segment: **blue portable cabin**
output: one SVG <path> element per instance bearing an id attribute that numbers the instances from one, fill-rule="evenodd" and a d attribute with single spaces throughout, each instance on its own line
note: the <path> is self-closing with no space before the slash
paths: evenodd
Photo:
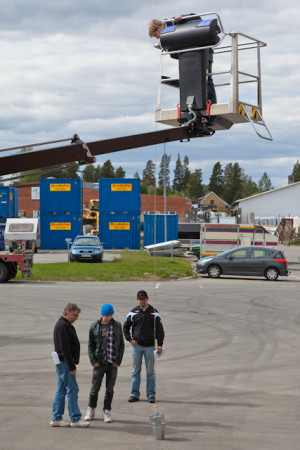
<path id="1" fill-rule="evenodd" d="M 18 192 L 17 188 L 10 186 L 0 186 L 0 219 L 11 218 L 19 217 L 18 216 Z"/>
<path id="2" fill-rule="evenodd" d="M 163 242 L 174 240 L 178 240 L 178 214 L 166 214 L 168 215 L 160 214 L 144 214 L 144 246 L 156 244 Z M 165 218 L 167 221 L 167 236 L 165 236 Z"/>
<path id="3" fill-rule="evenodd" d="M 99 215 L 99 236 L 105 249 L 140 249 L 140 213 L 115 212 L 111 213 L 107 212 L 101 212 Z"/>
<path id="4" fill-rule="evenodd" d="M 104 212 L 132 212 L 140 214 L 141 206 L 141 182 L 139 178 L 126 178 L 122 179 L 110 178 L 101 178 L 99 181 L 99 213 Z"/>
<path id="5" fill-rule="evenodd" d="M 81 179 L 40 179 L 40 214 L 41 236 L 41 249 L 66 249 L 67 245 L 65 239 L 70 237 L 73 241 L 77 235 L 82 233 L 82 183 Z"/>

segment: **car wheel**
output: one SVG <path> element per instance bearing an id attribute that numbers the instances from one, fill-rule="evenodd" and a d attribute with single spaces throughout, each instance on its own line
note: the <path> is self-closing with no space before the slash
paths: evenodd
<path id="1" fill-rule="evenodd" d="M 8 281 L 9 275 L 7 267 L 4 263 L 0 262 L 0 283 L 3 282 Z"/>
<path id="2" fill-rule="evenodd" d="M 211 265 L 207 270 L 207 272 L 208 276 L 212 278 L 216 278 L 220 277 L 221 273 L 221 268 L 217 265 Z"/>
<path id="3" fill-rule="evenodd" d="M 279 274 L 278 270 L 274 267 L 270 267 L 266 269 L 264 275 L 266 279 L 270 281 L 274 281 L 278 279 Z"/>

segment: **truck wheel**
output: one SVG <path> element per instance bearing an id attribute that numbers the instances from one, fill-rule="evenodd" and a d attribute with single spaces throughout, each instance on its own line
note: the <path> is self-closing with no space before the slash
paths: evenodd
<path id="1" fill-rule="evenodd" d="M 0 262 L 0 283 L 4 282 L 8 280 L 8 270 L 6 266 L 3 262 Z"/>
<path id="2" fill-rule="evenodd" d="M 217 265 L 211 265 L 207 270 L 207 272 L 208 276 L 212 278 L 216 278 L 220 277 L 221 273 L 221 268 Z"/>

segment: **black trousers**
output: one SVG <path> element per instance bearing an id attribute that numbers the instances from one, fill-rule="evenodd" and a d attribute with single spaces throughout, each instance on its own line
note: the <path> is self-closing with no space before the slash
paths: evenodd
<path id="1" fill-rule="evenodd" d="M 98 396 L 104 375 L 106 375 L 106 387 L 104 399 L 104 403 L 103 410 L 111 410 L 111 405 L 113 397 L 114 391 L 114 386 L 116 381 L 117 375 L 117 368 L 110 365 L 101 365 L 101 366 L 93 368 L 92 385 L 89 398 L 89 402 L 88 406 L 93 408 L 97 408 Z"/>

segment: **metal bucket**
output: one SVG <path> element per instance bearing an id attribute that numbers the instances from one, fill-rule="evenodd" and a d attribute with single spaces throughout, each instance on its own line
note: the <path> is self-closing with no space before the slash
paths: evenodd
<path id="1" fill-rule="evenodd" d="M 155 414 L 151 416 L 150 415 L 150 420 L 152 428 L 153 434 L 153 438 L 156 440 L 163 440 L 165 436 L 165 430 L 166 424 L 164 416 L 164 414 Z"/>

